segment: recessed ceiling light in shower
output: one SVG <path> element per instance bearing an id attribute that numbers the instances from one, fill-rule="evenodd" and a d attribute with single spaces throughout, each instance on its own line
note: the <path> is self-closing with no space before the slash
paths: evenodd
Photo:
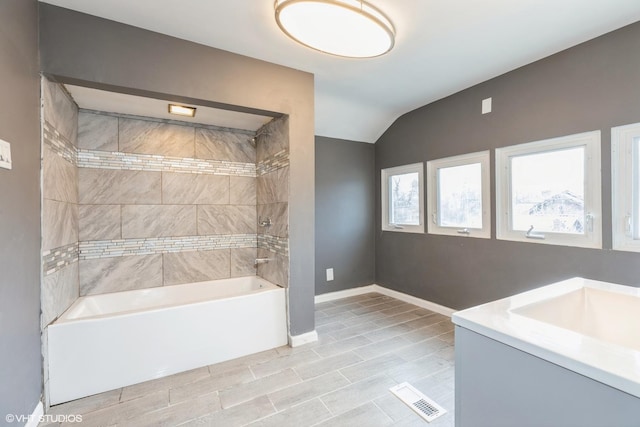
<path id="1" fill-rule="evenodd" d="M 183 116 L 191 117 L 195 117 L 196 109 L 195 107 L 184 106 L 175 104 L 169 104 L 168 107 L 168 112 L 172 114 Z"/>
<path id="2" fill-rule="evenodd" d="M 308 47 L 327 53 L 339 56 L 355 58 L 366 58 L 380 56 L 391 50 L 394 46 L 395 32 L 393 25 L 387 17 L 375 7 L 362 0 L 275 0 L 275 18 L 282 31 L 294 40 Z"/>

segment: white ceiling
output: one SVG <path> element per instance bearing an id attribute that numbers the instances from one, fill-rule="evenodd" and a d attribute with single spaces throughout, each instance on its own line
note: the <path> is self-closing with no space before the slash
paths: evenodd
<path id="1" fill-rule="evenodd" d="M 173 102 L 166 100 L 162 100 L 125 94 L 100 90 L 67 84 L 65 86 L 80 108 L 107 112 L 157 118 L 202 124 L 213 125 L 221 127 L 257 131 L 262 125 L 270 121 L 272 117 L 232 111 L 197 105 L 181 103 L 176 104 L 196 107 L 196 114 L 194 118 L 174 115 L 168 113 L 168 104 Z"/>
<path id="2" fill-rule="evenodd" d="M 274 19 L 274 0 L 41 0 L 46 2 L 252 57 L 302 70 L 315 74 L 316 135 L 373 142 L 402 114 L 456 92 L 620 27 L 640 20 L 640 0 L 367 0 L 387 14 L 395 26 L 397 35 L 395 47 L 388 55 L 371 59 L 346 59 L 325 55 L 296 44 L 279 31 Z"/>

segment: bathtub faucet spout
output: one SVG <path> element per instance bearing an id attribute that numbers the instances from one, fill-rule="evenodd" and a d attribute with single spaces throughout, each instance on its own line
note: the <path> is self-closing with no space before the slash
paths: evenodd
<path id="1" fill-rule="evenodd" d="M 272 260 L 269 258 L 259 258 L 255 259 L 254 265 L 257 267 L 260 263 L 261 264 L 267 263 Z"/>

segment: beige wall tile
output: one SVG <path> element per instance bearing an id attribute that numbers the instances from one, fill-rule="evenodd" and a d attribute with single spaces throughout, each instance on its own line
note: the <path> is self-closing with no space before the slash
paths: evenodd
<path id="1" fill-rule="evenodd" d="M 230 204 L 239 205 L 256 205 L 256 178 L 250 177 L 235 177 L 233 175 L 230 179 Z"/>
<path id="2" fill-rule="evenodd" d="M 279 237 L 288 237 L 288 202 L 265 204 L 257 205 L 258 221 L 265 220 L 270 217 L 271 221 L 271 225 L 267 227 L 258 226 L 258 234 L 266 234 Z"/>
<path id="3" fill-rule="evenodd" d="M 257 248 L 239 248 L 237 249 L 231 249 L 231 277 L 236 277 L 256 275 L 255 260 L 257 256 Z"/>
<path id="4" fill-rule="evenodd" d="M 43 154 L 43 198 L 48 199 L 72 203 L 78 203 L 78 175 L 76 167 L 54 152 L 46 145 L 44 145 Z"/>
<path id="5" fill-rule="evenodd" d="M 214 206 L 205 205 L 203 206 L 198 206 L 198 235 L 225 234 L 243 234 L 256 233 L 256 211 L 255 206 L 213 205 Z"/>
<path id="6" fill-rule="evenodd" d="M 201 251 L 170 253 L 163 254 L 164 260 L 164 285 L 171 285 L 221 279 L 230 277 L 230 252 L 227 248 L 223 250 Z"/>
<path id="7" fill-rule="evenodd" d="M 79 263 L 75 262 L 60 270 L 43 278 L 41 294 L 42 318 L 42 327 L 45 327 L 63 313 L 79 296 L 79 287 L 78 264 Z"/>
<path id="8" fill-rule="evenodd" d="M 196 131 L 196 158 L 203 159 L 224 160 L 236 162 L 255 163 L 256 159 L 256 152 L 251 140 L 252 136 L 245 134 L 221 131 L 210 129 L 198 128 Z"/>
<path id="9" fill-rule="evenodd" d="M 122 207 L 122 237 L 126 239 L 129 238 L 142 238 L 176 236 L 191 236 L 196 235 L 196 206 L 188 205 L 126 205 Z"/>
<path id="10" fill-rule="evenodd" d="M 162 255 L 156 254 L 154 255 L 128 256 L 85 260 L 79 260 L 80 284 L 80 296 L 162 286 Z"/>
<path id="11" fill-rule="evenodd" d="M 289 148 L 289 131 L 288 116 L 284 116 L 280 118 L 276 118 L 266 124 L 256 133 L 262 136 L 258 136 L 256 145 L 257 151 L 257 161 L 260 162 L 271 157 L 275 154 L 281 151 Z"/>
<path id="12" fill-rule="evenodd" d="M 273 283 L 283 287 L 288 287 L 289 269 L 289 258 L 285 256 L 258 247 L 258 258 L 268 258 L 271 260 L 267 263 L 258 264 L 257 275 Z"/>
<path id="13" fill-rule="evenodd" d="M 257 204 L 268 204 L 280 202 L 288 202 L 289 186 L 289 168 L 288 166 L 263 175 L 257 178 Z"/>
<path id="14" fill-rule="evenodd" d="M 194 157 L 194 150 L 195 132 L 193 127 L 150 121 L 119 118 L 119 151 L 131 153 L 152 154 L 176 157 Z"/>
<path id="15" fill-rule="evenodd" d="M 44 76 L 42 79 L 42 87 L 43 109 L 44 120 L 48 121 L 61 135 L 74 145 L 77 145 L 78 113 L 78 109 L 76 104 L 66 92 L 62 85 L 48 81 Z"/>
<path id="16" fill-rule="evenodd" d="M 121 205 L 79 205 L 79 241 L 121 239 Z"/>
<path id="17" fill-rule="evenodd" d="M 44 199 L 42 210 L 43 219 L 42 234 L 42 250 L 49 250 L 70 244 L 78 241 L 78 205 L 69 203 Z"/>
<path id="18" fill-rule="evenodd" d="M 170 173 L 162 173 L 162 191 L 163 203 L 170 204 L 229 204 L 229 187 L 230 177 L 204 174 Z"/>
<path id="19" fill-rule="evenodd" d="M 106 151 L 114 152 L 118 150 L 118 119 L 117 117 L 81 111 L 78 117 L 78 146 L 82 149 Z"/>
<path id="20" fill-rule="evenodd" d="M 79 168 L 79 199 L 81 204 L 161 204 L 161 172 L 156 172 Z"/>

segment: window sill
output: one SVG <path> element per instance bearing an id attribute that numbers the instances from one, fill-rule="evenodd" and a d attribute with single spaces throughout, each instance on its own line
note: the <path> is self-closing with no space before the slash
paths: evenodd
<path id="1" fill-rule="evenodd" d="M 571 238 L 571 236 L 565 236 L 561 237 L 557 236 L 549 236 L 549 233 L 543 238 L 536 237 L 528 238 L 524 236 L 524 232 L 521 234 L 510 233 L 506 235 L 498 233 L 496 239 L 499 240 L 520 242 L 536 244 L 561 246 L 572 247 L 596 249 L 602 249 L 602 240 L 597 236 L 593 236 L 590 238 L 583 237 L 577 238 Z"/>

